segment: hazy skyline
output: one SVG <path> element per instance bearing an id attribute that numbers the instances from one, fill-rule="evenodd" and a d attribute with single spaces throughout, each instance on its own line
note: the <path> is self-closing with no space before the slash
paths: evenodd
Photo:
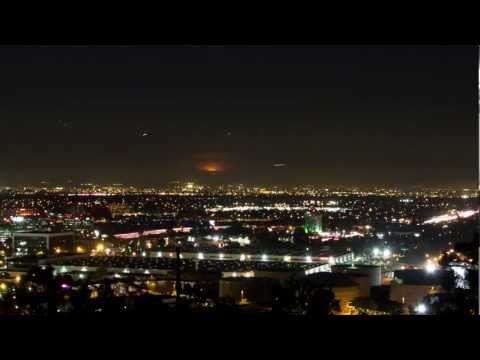
<path id="1" fill-rule="evenodd" d="M 0 185 L 31 184 L 42 180 L 60 184 L 68 181 L 156 185 L 175 180 L 191 180 L 210 183 L 358 185 L 388 185 L 477 186 L 478 135 L 478 55 L 476 46 L 264 46 L 50 47 L 0 47 L 0 121 L 2 150 L 0 154 Z"/>

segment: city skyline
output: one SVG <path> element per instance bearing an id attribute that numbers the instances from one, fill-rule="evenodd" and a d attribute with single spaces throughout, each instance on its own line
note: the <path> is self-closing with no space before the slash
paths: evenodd
<path id="1" fill-rule="evenodd" d="M 2 140 L 0 186 L 47 182 L 53 183 L 82 182 L 117 183 L 153 186 L 176 180 L 188 180 L 207 184 L 238 183 L 290 186 L 312 184 L 331 186 L 428 186 L 477 187 L 477 109 L 475 80 L 478 75 L 477 49 L 473 46 L 254 46 L 66 47 L 2 46 L 0 50 L 3 95 L 0 101 L 0 124 L 4 130 Z"/>

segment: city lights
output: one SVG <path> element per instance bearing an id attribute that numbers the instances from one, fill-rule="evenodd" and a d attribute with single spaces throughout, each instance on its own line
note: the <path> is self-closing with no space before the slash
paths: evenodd
<path id="1" fill-rule="evenodd" d="M 479 213 L 479 211 L 477 210 L 467 210 L 463 211 L 454 211 L 449 214 L 446 214 L 434 217 L 424 222 L 424 224 L 436 224 L 444 222 L 448 222 L 460 219 L 463 219 L 471 217 Z"/>
<path id="2" fill-rule="evenodd" d="M 459 98 L 472 89 L 472 66 L 478 71 L 479 46 L 368 46 L 338 45 L 294 48 L 277 44 L 273 46 L 212 46 L 103 47 L 87 46 L 72 50 L 67 47 L 0 46 L 2 73 L 0 104 L 2 137 L 0 184 L 0 318 L 79 320 L 145 318 L 169 332 L 179 323 L 185 348 L 190 346 L 192 334 L 203 332 L 211 338 L 196 350 L 216 349 L 217 332 L 229 333 L 224 326 L 211 333 L 201 324 L 193 328 L 184 321 L 193 318 L 204 321 L 253 319 L 251 330 L 263 320 L 271 320 L 289 332 L 300 332 L 301 322 L 289 327 L 281 321 L 303 319 L 321 326 L 325 316 L 478 315 L 478 276 L 479 186 L 471 162 L 479 134 L 474 119 L 480 109 Z M 95 341 L 107 347 L 169 347 L 163 338 L 153 343 L 128 341 L 126 336 L 144 327 L 123 325 L 123 335 L 113 344 L 86 333 L 70 342 L 70 353 Z M 335 335 L 348 345 L 359 336 L 347 328 Z M 253 334 L 248 331 L 235 338 L 238 355 Z M 389 347 L 394 353 L 404 339 L 390 338 Z M 321 356 L 321 340 L 316 343 L 292 347 L 310 346 Z M 372 341 L 362 344 L 366 350 L 378 342 L 373 331 Z M 51 333 L 53 347 L 61 343 Z M 31 343 L 19 334 L 25 347 Z"/>

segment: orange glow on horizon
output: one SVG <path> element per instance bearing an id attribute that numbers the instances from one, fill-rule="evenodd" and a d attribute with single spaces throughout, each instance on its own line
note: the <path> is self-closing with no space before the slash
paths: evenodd
<path id="1" fill-rule="evenodd" d="M 224 165 L 217 162 L 216 163 L 210 162 L 208 162 L 210 163 L 200 164 L 198 167 L 201 171 L 213 174 L 217 173 L 222 172 L 225 170 L 225 166 L 222 166 Z"/>

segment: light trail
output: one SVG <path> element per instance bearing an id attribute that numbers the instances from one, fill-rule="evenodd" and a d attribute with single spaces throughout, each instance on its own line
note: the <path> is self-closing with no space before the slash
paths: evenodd
<path id="1" fill-rule="evenodd" d="M 446 222 L 454 221 L 459 219 L 463 219 L 471 217 L 479 213 L 479 211 L 477 210 L 466 210 L 462 211 L 454 211 L 449 214 L 446 214 L 434 217 L 424 222 L 423 224 L 436 224 Z"/>

